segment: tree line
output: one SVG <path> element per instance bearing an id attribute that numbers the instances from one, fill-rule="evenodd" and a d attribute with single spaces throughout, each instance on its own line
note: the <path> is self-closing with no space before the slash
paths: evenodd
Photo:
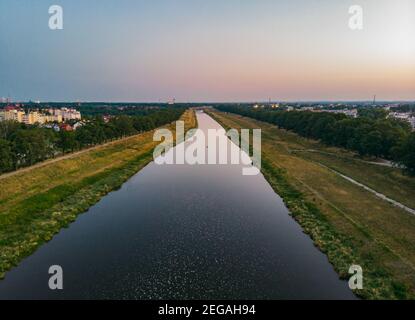
<path id="1" fill-rule="evenodd" d="M 185 108 L 185 109 L 196 106 L 201 106 L 204 104 L 192 103 L 176 103 L 172 105 L 165 103 L 131 103 L 87 102 L 78 103 L 72 102 L 47 102 L 40 104 L 33 102 L 20 103 L 20 107 L 26 111 L 39 109 L 43 110 L 52 108 L 53 109 L 70 108 L 77 109 L 84 116 L 110 115 L 115 116 L 123 115 L 138 116 L 147 115 L 159 110 L 178 108 Z M 0 109 L 6 107 L 8 103 L 0 103 Z"/>
<path id="2" fill-rule="evenodd" d="M 304 137 L 320 140 L 327 145 L 345 148 L 357 152 L 362 156 L 369 156 L 391 160 L 405 167 L 405 171 L 415 176 L 415 132 L 411 132 L 411 125 L 405 121 L 387 118 L 387 113 L 378 111 L 372 112 L 360 112 L 359 118 L 351 118 L 343 114 L 339 114 L 323 112 L 297 111 L 278 111 L 255 109 L 233 105 L 220 105 L 216 108 L 222 111 L 234 113 L 277 125 L 278 127 L 293 131 Z"/>
<path id="3" fill-rule="evenodd" d="M 185 110 L 184 108 L 172 108 L 164 109 L 154 110 L 143 115 L 130 116 L 124 115 L 114 116 L 106 123 L 101 115 L 87 119 L 84 125 L 75 131 L 67 131 L 61 130 L 58 132 L 52 129 L 42 127 L 35 125 L 27 125 L 13 121 L 4 121 L 0 122 L 0 173 L 12 171 L 22 167 L 29 166 L 41 161 L 69 152 L 73 152 L 88 147 L 104 143 L 113 140 L 151 130 L 174 121 L 178 120 Z"/>

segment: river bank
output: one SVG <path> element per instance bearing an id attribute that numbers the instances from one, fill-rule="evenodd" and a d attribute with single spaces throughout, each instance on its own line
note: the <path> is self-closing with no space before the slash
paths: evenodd
<path id="1" fill-rule="evenodd" d="M 415 281 L 413 271 L 414 248 L 408 237 L 413 237 L 415 226 L 413 216 L 387 203 L 329 170 L 295 154 L 291 150 L 310 148 L 304 140 L 268 124 L 231 114 L 216 112 L 211 113 L 219 123 L 228 128 L 262 128 L 262 140 L 263 160 L 262 171 L 270 184 L 283 199 L 293 216 L 310 236 L 318 248 L 327 255 L 341 278 L 348 278 L 348 269 L 353 263 L 362 266 L 364 271 L 364 289 L 354 292 L 365 299 L 391 299 L 414 298 Z M 401 241 L 395 237 L 397 230 L 400 230 Z M 369 179 L 368 171 L 365 179 Z"/>
<path id="2" fill-rule="evenodd" d="M 2 187 L 0 195 L 0 278 L 5 277 L 5 272 L 15 266 L 25 257 L 31 254 L 44 243 L 52 239 L 55 234 L 75 220 L 79 214 L 84 212 L 108 193 L 118 188 L 130 177 L 150 162 L 153 158 L 153 149 L 159 143 L 153 141 L 153 130 L 133 137 L 89 150 L 73 156 L 49 163 L 44 166 L 37 166 L 2 179 Z M 187 110 L 181 119 L 185 122 L 186 129 L 194 128 L 197 124 L 193 110 Z M 174 132 L 175 125 L 165 126 Z"/>

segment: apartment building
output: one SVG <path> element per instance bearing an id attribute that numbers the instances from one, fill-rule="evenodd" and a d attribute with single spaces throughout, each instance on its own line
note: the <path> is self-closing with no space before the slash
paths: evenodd
<path id="1" fill-rule="evenodd" d="M 0 121 L 12 120 L 29 125 L 38 124 L 42 124 L 50 122 L 56 122 L 61 123 L 68 120 L 81 120 L 81 116 L 80 112 L 74 109 L 49 109 L 47 113 L 42 113 L 38 111 L 32 111 L 25 113 L 22 109 L 14 107 L 8 107 L 3 110 L 0 110 Z"/>

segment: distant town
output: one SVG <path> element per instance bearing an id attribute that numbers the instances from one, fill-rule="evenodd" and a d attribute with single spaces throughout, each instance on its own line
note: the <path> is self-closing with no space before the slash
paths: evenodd
<path id="1" fill-rule="evenodd" d="M 377 104 L 375 103 L 371 104 L 367 103 L 329 103 L 325 104 L 305 103 L 296 103 L 292 104 L 282 103 L 268 103 L 264 104 L 254 104 L 251 108 L 258 109 L 265 109 L 269 108 L 273 109 L 289 111 L 299 111 L 322 112 L 344 114 L 355 119 L 359 117 L 359 111 L 369 108 L 383 110 L 387 114 L 387 118 L 393 118 L 405 121 L 409 123 L 414 131 L 415 129 L 415 104 L 401 103 L 381 103 Z"/>
<path id="2" fill-rule="evenodd" d="M 81 113 L 75 109 L 71 108 L 65 108 L 65 107 L 58 109 L 54 108 L 42 109 L 33 109 L 25 111 L 19 103 L 14 104 L 8 104 L 4 109 L 0 109 L 0 121 L 9 121 L 7 120 L 15 121 L 29 125 L 36 125 L 36 124 L 55 129 L 57 131 L 62 130 L 75 130 L 84 123 L 81 122 L 82 118 Z M 74 122 L 72 126 L 66 123 L 70 121 Z"/>

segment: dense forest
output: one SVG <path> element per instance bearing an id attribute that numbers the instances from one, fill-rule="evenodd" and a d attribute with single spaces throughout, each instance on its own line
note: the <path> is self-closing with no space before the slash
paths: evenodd
<path id="1" fill-rule="evenodd" d="M 185 110 L 184 108 L 176 107 L 172 108 L 154 109 L 145 113 L 145 115 L 137 115 L 133 116 L 123 115 L 114 116 L 107 122 L 104 121 L 102 116 L 97 116 L 88 118 L 84 125 L 75 131 L 67 131 L 61 130 L 58 132 L 52 129 L 31 125 L 27 125 L 13 121 L 4 121 L 0 122 L 0 173 L 12 171 L 22 167 L 29 166 L 41 161 L 51 158 L 63 153 L 71 152 L 116 139 L 136 134 L 145 131 L 150 130 L 171 122 L 178 120 Z"/>
<path id="2" fill-rule="evenodd" d="M 338 114 L 323 112 L 295 111 L 290 112 L 282 111 L 274 111 L 267 109 L 255 109 L 233 105 L 220 105 L 215 107 L 222 111 L 234 113 L 249 117 L 274 124 L 282 128 L 293 131 L 304 137 L 309 138 L 317 139 L 328 145 L 340 147 L 358 152 L 362 156 L 368 156 L 384 158 L 391 160 L 404 166 L 406 171 L 415 176 L 415 132 L 411 132 L 411 128 L 408 122 L 387 118 L 387 113 L 377 110 L 369 110 L 361 111 L 358 118 L 350 118 L 343 114 Z"/>

